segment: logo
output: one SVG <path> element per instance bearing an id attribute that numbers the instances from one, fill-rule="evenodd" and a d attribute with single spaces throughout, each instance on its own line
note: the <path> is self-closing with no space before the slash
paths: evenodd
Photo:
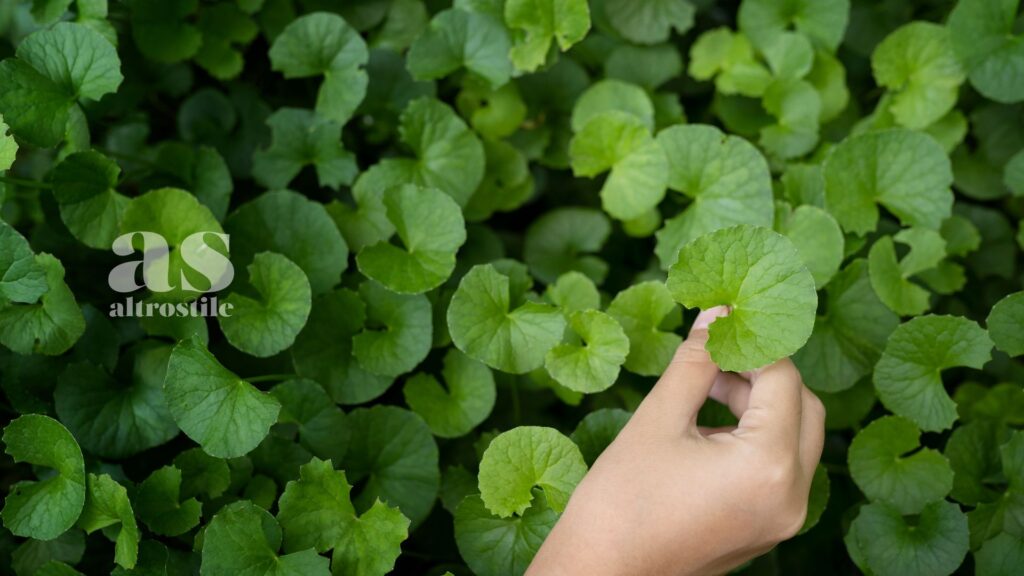
<path id="1" fill-rule="evenodd" d="M 132 294 L 145 288 L 153 294 L 150 298 L 140 301 L 129 295 L 124 301 L 111 303 L 109 316 L 114 317 L 207 317 L 230 316 L 233 305 L 219 302 L 217 297 L 206 295 L 222 290 L 230 285 L 234 278 L 234 268 L 228 257 L 230 246 L 230 235 L 217 232 L 199 232 L 189 235 L 173 251 L 163 235 L 148 231 L 137 231 L 124 234 L 113 240 L 112 251 L 119 256 L 131 256 L 141 251 L 142 258 L 121 263 L 114 267 L 107 276 L 110 289 L 122 294 Z"/>

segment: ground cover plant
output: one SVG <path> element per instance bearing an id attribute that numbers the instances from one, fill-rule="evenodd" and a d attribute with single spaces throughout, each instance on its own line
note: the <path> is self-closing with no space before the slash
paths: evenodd
<path id="1" fill-rule="evenodd" d="M 828 409 L 828 435 L 802 534 L 741 569 L 747 574 L 1008 575 L 1024 571 L 1024 304 L 1021 263 L 1024 228 L 1024 21 L 1019 0 L 878 2 L 863 0 L 297 0 L 9 0 L 0 3 L 0 405 L 2 417 L 0 572 L 21 576 L 86 574 L 517 575 L 523 572 L 579 481 L 663 370 L 698 309 L 727 304 L 733 312 L 711 325 L 709 353 L 724 370 L 744 371 L 790 356 Z M 233 307 L 228 317 L 178 315 L 202 295 Z M 709 402 L 700 418 L 711 426 L 735 421 L 726 409 Z M 155 306 L 141 318 L 133 302 Z"/>

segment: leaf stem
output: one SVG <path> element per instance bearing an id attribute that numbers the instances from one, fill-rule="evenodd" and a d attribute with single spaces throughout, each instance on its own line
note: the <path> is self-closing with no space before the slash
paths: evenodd
<path id="1" fill-rule="evenodd" d="M 250 383 L 272 382 L 279 381 L 283 381 L 298 378 L 297 374 L 271 374 L 267 375 L 263 375 L 244 379 Z"/>
<path id="2" fill-rule="evenodd" d="M 0 183 L 4 183 L 23 187 L 41 189 L 52 189 L 51 185 L 43 182 L 7 176 L 0 176 Z"/>

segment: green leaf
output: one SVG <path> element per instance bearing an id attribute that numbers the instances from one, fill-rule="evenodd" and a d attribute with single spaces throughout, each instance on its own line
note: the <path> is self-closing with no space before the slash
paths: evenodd
<path id="1" fill-rule="evenodd" d="M 137 347 L 134 357 L 132 373 L 124 378 L 114 378 L 88 361 L 71 364 L 60 374 L 54 396 L 57 414 L 74 434 L 86 451 L 106 458 L 124 458 L 165 443 L 177 436 L 178 430 L 165 402 L 162 384 L 171 348 L 164 346 Z"/>
<path id="2" fill-rule="evenodd" d="M 134 567 L 138 558 L 138 550 L 140 535 L 126 489 L 107 474 L 97 475 L 90 473 L 88 477 L 88 489 L 86 501 L 77 525 L 88 533 L 103 529 L 105 535 L 115 540 L 115 548 L 114 561 L 123 568 L 130 569 Z M 111 528 L 119 524 L 115 531 Z"/>
<path id="3" fill-rule="evenodd" d="M 385 173 L 393 186 L 402 183 L 413 183 L 421 186 L 437 188 L 450 195 L 461 206 L 465 206 L 483 179 L 485 164 L 484 148 L 479 139 L 454 112 L 451 108 L 434 98 L 423 97 L 411 102 L 402 113 L 399 133 L 401 140 L 412 152 L 415 158 L 385 158 L 375 167 Z"/>
<path id="4" fill-rule="evenodd" d="M 48 563 L 57 562 L 63 562 L 74 565 L 81 561 L 85 551 L 85 540 L 83 532 L 76 530 L 70 530 L 51 540 L 28 539 L 17 547 L 10 555 L 13 572 L 18 575 L 37 574 L 38 570 Z"/>
<path id="5" fill-rule="evenodd" d="M 339 562 L 344 562 L 352 574 L 384 574 L 390 572 L 400 552 L 400 544 L 407 538 L 409 522 L 397 509 L 389 507 L 378 500 L 370 509 L 358 517 L 349 497 L 351 488 L 343 471 L 334 471 L 330 461 L 314 459 L 301 468 L 301 480 L 288 482 L 279 504 L 278 520 L 284 531 L 284 550 L 292 551 L 314 548 L 321 553 L 334 549 L 335 572 L 340 572 Z"/>
<path id="6" fill-rule="evenodd" d="M 47 288 L 37 303 L 0 306 L 0 343 L 21 355 L 38 354 L 57 356 L 70 349 L 85 331 L 85 320 L 72 292 L 64 281 L 65 271 L 61 261 L 46 253 L 34 255 L 34 264 L 29 264 L 15 251 L 15 261 L 3 277 L 14 277 L 14 283 L 7 285 L 6 292 L 22 299 L 36 292 L 36 270 L 44 271 Z M 10 237 L 0 236 L 0 242 Z M 0 235 L 5 230 L 0 227 Z"/>
<path id="7" fill-rule="evenodd" d="M 120 170 L 116 163 L 97 152 L 90 151 L 70 155 L 55 167 L 52 177 L 53 193 L 60 207 L 61 218 L 76 239 L 89 247 L 105 250 L 109 249 L 121 228 L 121 221 L 129 199 L 116 191 Z"/>
<path id="8" fill-rule="evenodd" d="M 496 369 L 521 375 L 542 366 L 545 356 L 561 339 L 566 325 L 564 317 L 554 307 L 534 302 L 520 302 L 521 297 L 510 289 L 510 278 L 489 264 L 476 266 L 462 278 L 448 309 L 447 322 L 454 343 L 463 353 Z"/>
<path id="9" fill-rule="evenodd" d="M 273 397 L 257 389 L 222 366 L 212 354 L 194 338 L 176 344 L 169 361 L 164 389 L 170 411 L 181 430 L 200 445 L 210 455 L 225 458 L 241 456 L 253 450 L 267 434 L 271 425 L 275 423 L 280 409 L 280 403 Z"/>
<path id="10" fill-rule="evenodd" d="M 259 29 L 253 19 L 239 7 L 230 3 L 221 3 L 211 6 L 206 6 L 200 11 L 197 24 L 203 36 L 202 42 L 198 51 L 195 55 L 195 62 L 217 79 L 224 81 L 233 79 L 240 75 L 244 67 L 243 51 L 257 36 Z"/>
<path id="11" fill-rule="evenodd" d="M 658 240 L 655 251 L 664 270 L 676 262 L 679 250 L 687 243 L 709 232 L 739 224 L 770 226 L 773 216 L 771 177 L 766 160 L 755 147 L 742 138 L 725 134 L 713 126 L 696 124 L 670 127 L 660 132 L 657 138 L 669 161 L 668 186 L 693 200 L 682 213 L 668 220 L 656 236 Z"/>
<path id="12" fill-rule="evenodd" d="M 1005 297 L 993 306 L 986 321 L 990 336 L 998 349 L 1012 356 L 1019 356 L 1024 354 L 1024 332 L 1020 329 L 1024 322 L 1024 292 L 1016 292 Z"/>
<path id="13" fill-rule="evenodd" d="M 300 444 L 319 457 L 340 462 L 347 451 L 352 432 L 345 414 L 338 408 L 320 385 L 313 381 L 304 379 L 297 379 L 284 382 L 274 387 L 270 392 L 282 405 L 278 422 L 282 424 L 293 424 L 297 427 Z"/>
<path id="14" fill-rule="evenodd" d="M 571 439 L 576 443 L 587 464 L 591 466 L 616 437 L 631 417 L 631 413 L 624 410 L 612 408 L 602 408 L 587 414 L 579 423 L 571 435 Z"/>
<path id="15" fill-rule="evenodd" d="M 925 431 L 940 431 L 951 427 L 957 418 L 956 406 L 943 387 L 940 372 L 944 369 L 963 366 L 979 369 L 989 360 L 993 344 L 985 330 L 972 321 L 962 317 L 929 315 L 915 318 L 899 326 L 889 338 L 884 352 L 875 369 L 874 382 L 879 398 L 886 407 L 896 414 L 908 418 Z"/>
<path id="16" fill-rule="evenodd" d="M 182 471 L 181 498 L 187 498 L 202 495 L 210 499 L 218 498 L 230 487 L 231 479 L 231 471 L 226 460 L 211 456 L 198 447 L 182 451 L 173 461 L 173 465 Z"/>
<path id="17" fill-rule="evenodd" d="M 373 374 L 388 377 L 393 377 L 412 371 L 429 353 L 432 340 L 432 317 L 430 303 L 424 295 L 405 295 L 393 293 L 372 281 L 365 281 L 359 287 L 360 295 L 366 306 L 367 324 L 353 339 L 353 352 L 361 367 Z"/>
<path id="18" fill-rule="evenodd" d="M 726 95 L 740 94 L 750 97 L 761 97 L 772 80 L 771 72 L 756 60 L 753 47 L 745 35 L 733 32 L 727 28 L 721 27 L 702 33 L 691 48 L 691 60 L 688 72 L 695 79 L 704 81 L 714 79 L 717 90 Z"/>
<path id="19" fill-rule="evenodd" d="M 438 13 L 432 18 L 429 25 L 411 45 L 407 57 L 407 67 L 416 80 L 433 80 L 447 76 L 463 67 L 485 79 L 495 89 L 507 83 L 512 72 L 512 64 L 508 56 L 510 45 L 508 33 L 502 23 L 489 15 L 479 12 L 452 8 Z"/>
<path id="20" fill-rule="evenodd" d="M 606 79 L 595 83 L 588 88 L 580 95 L 572 108 L 571 125 L 574 132 L 580 132 L 593 119 L 608 112 L 619 112 L 631 115 L 638 119 L 649 129 L 654 129 L 654 107 L 648 94 L 639 86 L 613 79 Z"/>
<path id="21" fill-rule="evenodd" d="M 0 220 L 0 309 L 5 300 L 18 303 L 33 304 L 48 291 L 47 270 L 36 258 L 28 241 L 6 222 Z"/>
<path id="22" fill-rule="evenodd" d="M 916 273 L 914 262 L 917 257 L 914 249 L 901 261 L 897 263 L 894 237 L 884 236 L 872 245 L 868 258 L 871 283 L 878 296 L 891 310 L 903 316 L 917 316 L 928 310 L 930 306 L 930 293 L 908 279 L 911 273 Z M 938 237 L 934 231 L 927 231 L 932 233 Z"/>
<path id="23" fill-rule="evenodd" d="M 678 346 L 682 341 L 681 337 L 663 326 L 667 321 L 678 325 L 681 321 L 678 308 L 664 283 L 656 281 L 645 281 L 630 287 L 618 293 L 606 310 L 622 327 L 630 342 L 629 353 L 623 367 L 634 373 L 647 376 L 656 376 L 661 374 L 668 365 Z"/>
<path id="24" fill-rule="evenodd" d="M 257 182 L 270 189 L 286 188 L 306 166 L 313 166 L 317 174 L 319 185 L 337 190 L 342 185 L 351 184 L 358 171 L 354 155 L 345 149 L 341 141 L 341 124 L 311 111 L 294 108 L 281 108 L 266 120 L 273 134 L 271 147 L 255 152 L 253 160 L 253 175 Z"/>
<path id="25" fill-rule="evenodd" d="M 330 574 L 328 559 L 318 556 L 313 548 L 279 556 L 278 551 L 282 538 L 281 529 L 276 521 L 268 512 L 248 501 L 243 500 L 226 506 L 214 516 L 204 532 L 200 572 L 202 576 L 226 574 L 274 576 L 326 576 Z"/>
<path id="26" fill-rule="evenodd" d="M 815 280 L 816 288 L 820 289 L 826 285 L 838 271 L 844 256 L 844 238 L 841 230 L 834 218 L 821 208 L 806 205 L 797 207 L 794 211 L 788 204 L 776 203 L 776 211 L 775 230 L 788 238 L 792 241 Z"/>
<path id="27" fill-rule="evenodd" d="M 569 327 L 581 342 L 577 343 L 571 341 L 557 345 L 549 351 L 545 360 L 545 368 L 552 378 L 567 388 L 584 393 L 593 393 L 602 391 L 613 385 L 618 377 L 620 368 L 624 363 L 630 350 L 630 342 L 621 326 L 613 317 L 597 310 L 575 311 L 569 318 Z"/>
<path id="28" fill-rule="evenodd" d="M 54 419 L 42 415 L 31 414 L 19 416 L 4 427 L 3 440 L 6 453 L 15 461 L 53 469 L 56 473 L 38 481 L 23 481 L 12 486 L 5 499 L 2 515 L 4 525 L 13 535 L 51 541 L 73 526 L 81 513 L 85 502 L 86 484 L 84 461 L 80 448 L 68 430 Z"/>
<path id="29" fill-rule="evenodd" d="M 1024 45 L 1019 27 L 1016 23 L 1020 0 L 961 0 L 950 13 L 948 23 L 954 51 L 968 73 L 972 86 L 987 98 L 1006 103 L 1018 102 L 1024 99 Z"/>
<path id="30" fill-rule="evenodd" d="M 830 495 L 831 485 L 826 468 L 820 463 L 816 466 L 812 481 L 808 501 L 808 508 L 804 523 L 798 535 L 806 533 L 817 525 L 827 506 Z"/>
<path id="31" fill-rule="evenodd" d="M 842 40 L 846 30 L 850 9 L 850 0 L 744 0 L 740 5 L 738 16 L 739 29 L 759 46 L 765 46 L 792 27 L 812 40 L 818 45 L 831 51 L 835 51 Z"/>
<path id="32" fill-rule="evenodd" d="M 140 483 L 134 497 L 134 504 L 139 518 L 152 532 L 164 536 L 176 536 L 186 533 L 200 523 L 202 504 L 193 497 L 181 499 L 182 472 L 176 466 L 165 466 L 156 470 Z"/>
<path id="33" fill-rule="evenodd" d="M 440 481 L 437 446 L 426 423 L 412 412 L 392 406 L 378 406 L 354 410 L 348 416 L 353 430 L 363 431 L 354 436 L 343 467 L 347 472 L 349 482 L 363 485 L 353 502 L 357 510 L 370 510 L 378 499 L 390 506 L 398 507 L 414 528 L 426 518 L 436 500 Z"/>
<path id="34" fill-rule="evenodd" d="M 299 17 L 286 26 L 274 40 L 269 52 L 272 69 L 281 72 L 289 79 L 324 76 L 316 101 L 316 112 L 327 119 L 342 124 L 348 121 L 365 96 L 369 77 L 363 69 L 369 58 L 367 47 L 361 36 L 340 15 L 324 12 L 316 12 Z"/>
<path id="35" fill-rule="evenodd" d="M 713 360 L 724 370 L 741 371 L 759 368 L 796 352 L 807 342 L 813 328 L 817 301 L 813 278 L 804 265 L 797 250 L 788 239 L 768 229 L 744 225 L 725 229 L 703 236 L 683 247 L 677 262 L 669 271 L 668 288 L 674 299 L 688 308 L 706 309 L 719 305 L 730 306 L 730 314 L 712 323 L 707 348 Z"/>
<path id="36" fill-rule="evenodd" d="M 526 510 L 522 516 L 498 517 L 489 511 L 479 495 L 473 494 L 462 500 L 455 512 L 455 538 L 460 554 L 474 574 L 481 576 L 497 576 L 520 575 L 524 573 L 558 518 L 558 513 L 547 506 L 543 494 L 539 494 L 536 502 Z"/>
<path id="37" fill-rule="evenodd" d="M 920 513 L 927 504 L 943 500 L 953 487 L 953 471 L 948 460 L 938 451 L 928 448 L 921 448 L 919 442 L 921 432 L 912 422 L 897 416 L 885 416 L 874 421 L 856 435 L 850 446 L 848 456 L 851 476 L 861 490 L 872 501 L 881 501 L 891 505 L 904 515 Z"/>
<path id="38" fill-rule="evenodd" d="M 899 324 L 899 318 L 882 303 L 871 287 L 867 263 L 862 259 L 856 259 L 836 275 L 827 288 L 824 314 L 817 316 L 812 334 L 806 345 L 793 355 L 793 360 L 799 368 L 807 385 L 814 390 L 824 392 L 837 392 L 851 388 L 862 378 L 870 374 L 881 355 L 889 337 Z"/>
<path id="39" fill-rule="evenodd" d="M 776 119 L 775 123 L 760 128 L 760 143 L 770 154 L 781 159 L 789 159 L 802 156 L 813 150 L 818 141 L 819 119 L 821 112 L 820 96 L 810 83 L 800 80 L 780 80 L 769 85 L 764 92 L 763 106 L 767 112 Z"/>
<path id="40" fill-rule="evenodd" d="M 601 308 L 601 296 L 592 280 L 581 272 L 571 271 L 558 277 L 556 281 L 548 286 L 545 292 L 545 298 L 560 308 L 564 313 Z"/>
<path id="41" fill-rule="evenodd" d="M 496 212 L 509 212 L 518 208 L 530 199 L 536 189 L 526 156 L 516 148 L 502 140 L 486 140 L 484 144 L 486 159 L 486 169 L 482 182 L 466 204 L 463 211 L 466 221 L 477 222 L 486 220 Z"/>
<path id="42" fill-rule="evenodd" d="M 32 0 L 32 15 L 35 20 L 42 24 L 47 24 L 57 20 L 68 10 L 72 0 Z"/>
<path id="43" fill-rule="evenodd" d="M 536 486 L 543 489 L 545 500 L 552 510 L 560 513 L 565 507 L 573 490 L 587 471 L 587 467 L 579 450 L 571 440 L 552 428 L 529 426 L 520 426 L 499 435 L 491 441 L 480 462 L 479 483 L 482 501 L 490 512 L 502 518 L 508 518 L 514 514 L 522 517 L 533 501 L 532 489 Z"/>
<path id="44" fill-rule="evenodd" d="M 975 573 L 979 576 L 1012 576 L 1017 569 L 1024 563 L 1024 539 L 1004 532 L 984 544 L 981 549 L 975 552 Z"/>
<path id="45" fill-rule="evenodd" d="M 1008 160 L 1004 168 L 1004 174 L 1003 179 L 1004 183 L 1014 196 L 1024 196 L 1024 148 Z M 1 165 L 3 160 L 0 160 Z"/>
<path id="46" fill-rule="evenodd" d="M 590 29 L 590 12 L 588 4 L 585 0 L 509 0 L 505 3 L 504 14 L 505 23 L 512 33 L 513 45 L 508 56 L 518 71 L 532 72 L 543 65 L 553 43 L 557 42 L 558 48 L 563 52 L 582 40 Z"/>
<path id="47" fill-rule="evenodd" d="M 563 274 L 572 271 L 581 272 L 599 285 L 607 277 L 608 265 L 603 260 L 591 254 L 601 250 L 611 233 L 611 223 L 603 213 L 594 209 L 579 207 L 563 207 L 548 212 L 537 218 L 527 229 L 523 249 L 524 259 L 533 275 L 541 281 L 550 284 Z"/>
<path id="48" fill-rule="evenodd" d="M 605 75 L 610 78 L 641 86 L 648 91 L 652 91 L 682 74 L 683 64 L 682 58 L 677 48 L 669 44 L 660 44 L 648 47 L 627 45 L 620 46 L 611 52 L 604 64 Z"/>
<path id="49" fill-rule="evenodd" d="M 134 40 L 141 53 L 148 59 L 166 63 L 179 62 L 193 57 L 198 51 L 203 40 L 200 30 L 190 21 L 190 17 L 198 10 L 199 0 L 132 0 L 129 4 L 131 11 L 131 27 Z"/>
<path id="50" fill-rule="evenodd" d="M 386 190 L 382 198 L 389 219 L 402 242 L 402 248 L 384 240 L 359 250 L 357 263 L 361 272 L 393 291 L 404 294 L 418 294 L 437 287 L 448 279 L 455 267 L 455 254 L 466 240 L 465 225 L 459 205 L 449 196 L 434 188 L 423 188 L 409 184 Z"/>
<path id="51" fill-rule="evenodd" d="M 574 176 L 591 178 L 606 171 L 611 170 L 600 191 L 603 209 L 613 217 L 622 220 L 629 220 L 640 216 L 657 205 L 664 198 L 669 169 L 666 156 L 658 142 L 651 135 L 642 120 L 628 113 L 613 110 L 601 113 L 590 118 L 574 136 L 570 144 L 570 154 Z"/>
<path id="52" fill-rule="evenodd" d="M 693 26 L 696 9 L 688 0 L 604 0 L 602 3 L 605 17 L 611 26 L 628 41 L 641 44 L 653 44 L 668 40 L 673 27 L 682 36 Z"/>
<path id="53" fill-rule="evenodd" d="M 846 139 L 833 149 L 824 164 L 827 208 L 843 227 L 845 231 L 861 235 L 874 230 L 878 220 L 877 202 L 897 216 L 904 225 L 938 229 L 943 221 L 950 216 L 953 197 L 951 190 L 952 176 L 949 159 L 936 141 L 924 134 L 901 129 L 895 129 L 857 135 Z"/>
<path id="54" fill-rule="evenodd" d="M 496 390 L 493 374 L 486 366 L 454 349 L 450 349 L 444 358 L 444 367 L 441 373 L 447 388 L 443 387 L 434 376 L 424 373 L 419 373 L 408 379 L 403 388 L 403 395 L 408 406 L 426 421 L 434 435 L 444 438 L 455 438 L 467 434 L 487 418 L 495 406 Z"/>
<path id="55" fill-rule="evenodd" d="M 18 44 L 16 56 L 0 62 L 0 110 L 15 135 L 33 145 L 46 148 L 56 146 L 64 139 L 67 125 L 73 109 L 80 114 L 76 106 L 77 101 L 98 100 L 105 95 L 116 91 L 123 80 L 117 51 L 102 35 L 85 26 L 61 21 L 50 28 L 37 31 Z"/>
<path id="56" fill-rule="evenodd" d="M 13 136 L 8 133 L 9 128 L 3 119 L 2 115 L 0 115 L 0 172 L 8 170 L 14 164 L 19 148 Z"/>
<path id="57" fill-rule="evenodd" d="M 902 517 L 896 509 L 886 504 L 878 502 L 863 506 L 850 529 L 868 567 L 876 574 L 901 574 L 907 576 L 935 576 L 952 574 L 962 562 L 968 550 L 968 533 L 967 520 L 957 505 L 941 501 L 928 504 L 914 520 Z"/>
<path id="58" fill-rule="evenodd" d="M 348 247 L 334 223 L 322 205 L 294 192 L 282 190 L 266 193 L 236 209 L 225 222 L 225 229 L 231 236 L 232 261 L 236 267 L 248 266 L 259 252 L 273 252 L 283 255 L 301 268 L 308 280 L 314 295 L 325 293 L 339 283 L 341 273 L 346 269 L 348 261 Z"/>
<path id="59" fill-rule="evenodd" d="M 965 76 L 954 54 L 949 31 L 946 27 L 932 23 L 918 21 L 904 25 L 887 36 L 872 53 L 872 69 L 878 84 L 890 90 L 893 96 L 889 110 L 900 125 L 914 129 L 923 129 L 937 121 L 948 113 L 956 103 L 960 85 L 965 81 Z"/>
<path id="60" fill-rule="evenodd" d="M 309 282 L 301 268 L 284 256 L 270 252 L 263 252 L 255 255 L 248 269 L 249 282 L 260 298 L 252 298 L 239 292 L 233 292 L 223 302 L 233 307 L 230 316 L 218 316 L 218 321 L 229 343 L 237 349 L 257 357 L 269 357 L 289 348 L 307 321 L 311 308 L 311 290 Z"/>

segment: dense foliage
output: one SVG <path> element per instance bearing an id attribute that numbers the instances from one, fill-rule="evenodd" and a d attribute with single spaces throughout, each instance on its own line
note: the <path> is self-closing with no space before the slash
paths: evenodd
<path id="1" fill-rule="evenodd" d="M 522 573 L 584 474 L 664 368 L 698 308 L 728 304 L 733 313 L 713 323 L 708 350 L 723 370 L 749 370 L 790 355 L 827 408 L 829 433 L 802 534 L 744 568 L 750 574 L 1007 575 L 1024 571 L 1024 431 L 1024 297 L 1020 257 L 1024 239 L 1024 21 L 1019 0 L 741 0 L 71 0 L 0 1 L 0 371 L 4 401 L 0 567 L 20 576 L 84 574 L 327 575 L 434 574 L 512 576 Z M 160 234 L 169 249 L 147 254 L 146 286 L 130 296 L 168 311 L 210 289 L 235 311 L 219 318 L 110 316 L 124 297 L 110 272 L 144 248 L 139 230 Z M 227 287 L 195 263 L 224 272 L 227 254 L 237 274 Z M 735 420 L 711 402 L 701 414 L 708 425 Z"/>

